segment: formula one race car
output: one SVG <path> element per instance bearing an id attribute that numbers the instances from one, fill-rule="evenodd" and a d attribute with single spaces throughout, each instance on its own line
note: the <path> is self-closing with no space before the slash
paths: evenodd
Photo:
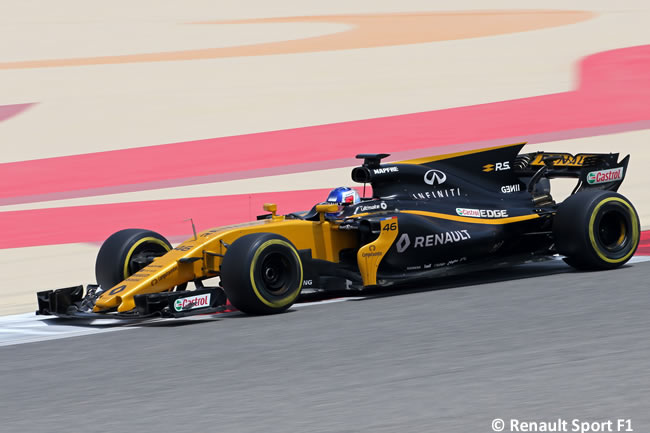
<path id="1" fill-rule="evenodd" d="M 630 155 L 618 162 L 618 154 L 519 153 L 524 143 L 448 155 L 382 164 L 387 154 L 358 154 L 364 163 L 352 170 L 352 180 L 372 187 L 372 196 L 340 203 L 318 204 L 309 212 L 276 215 L 276 204 L 263 205 L 267 213 L 254 222 L 210 229 L 197 234 L 174 248 L 163 236 L 148 230 L 128 229 L 117 232 L 106 240 L 97 255 L 96 274 L 98 285 L 80 286 L 38 293 L 39 313 L 68 317 L 173 317 L 216 312 L 227 303 L 248 314 L 270 314 L 288 310 L 304 289 L 360 289 L 396 285 L 484 268 L 515 264 L 562 255 L 567 263 L 580 270 L 611 269 L 625 264 L 636 251 L 640 237 L 639 218 L 631 202 L 616 192 L 625 176 Z M 550 194 L 550 178 L 577 178 L 577 183 L 570 197 L 558 204 Z M 220 276 L 220 287 L 204 287 L 203 280 Z M 193 282 L 196 290 L 186 290 L 187 282 Z"/>

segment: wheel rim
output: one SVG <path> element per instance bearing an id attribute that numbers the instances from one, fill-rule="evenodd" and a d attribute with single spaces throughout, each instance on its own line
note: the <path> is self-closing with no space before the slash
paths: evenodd
<path id="1" fill-rule="evenodd" d="M 144 242 L 137 246 L 129 259 L 128 266 L 128 272 L 131 276 L 148 265 L 145 261 L 147 257 L 158 257 L 163 255 L 169 251 L 169 248 L 164 247 L 163 245 L 150 242 Z"/>
<path id="2" fill-rule="evenodd" d="M 281 253 L 274 252 L 269 254 L 263 259 L 261 269 L 261 275 L 266 291 L 275 296 L 282 296 L 289 290 L 292 279 L 291 265 L 288 259 Z"/>
<path id="3" fill-rule="evenodd" d="M 603 213 L 598 225 L 597 234 L 597 238 L 601 246 L 608 251 L 613 252 L 617 252 L 622 250 L 627 246 L 629 235 L 629 222 L 627 216 L 617 209 L 612 209 Z"/>

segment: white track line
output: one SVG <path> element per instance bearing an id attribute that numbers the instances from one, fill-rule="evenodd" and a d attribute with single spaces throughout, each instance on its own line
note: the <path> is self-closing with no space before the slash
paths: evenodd
<path id="1" fill-rule="evenodd" d="M 0 347 L 80 336 L 139 328 L 138 322 L 127 322 L 115 319 L 101 319 L 90 321 L 76 322 L 59 320 L 52 316 L 38 316 L 33 313 L 22 314 L 0 317 Z M 142 325 L 163 321 L 194 320 L 206 320 L 223 317 L 222 314 L 214 315 L 196 316 L 180 319 L 154 319 L 142 323 Z M 334 303 L 360 299 L 360 297 L 350 297 L 325 300 L 323 301 L 295 304 L 294 307 L 299 308 L 322 304 Z"/>
<path id="2" fill-rule="evenodd" d="M 97 326 L 99 323 L 79 325 L 62 324 L 62 322 L 54 320 L 51 316 L 37 316 L 33 313 L 26 313 L 24 314 L 0 317 L 0 346 L 5 346 L 50 340 L 115 331 L 133 328 L 132 326 L 125 326 L 121 323 L 117 321 L 111 320 L 102 321 L 101 326 Z M 103 326 L 116 324 L 118 326 L 108 328 Z"/>
<path id="3" fill-rule="evenodd" d="M 631 258 L 628 263 L 634 264 L 635 263 L 640 263 L 650 261 L 650 256 L 635 256 Z"/>

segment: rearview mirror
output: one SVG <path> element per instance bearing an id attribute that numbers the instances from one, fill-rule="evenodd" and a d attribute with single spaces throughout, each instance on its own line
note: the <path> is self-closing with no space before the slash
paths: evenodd
<path id="1" fill-rule="evenodd" d="M 320 204 L 316 206 L 316 211 L 319 213 L 334 213 L 338 212 L 339 208 L 338 204 Z"/>
<path id="2" fill-rule="evenodd" d="M 317 211 L 319 215 L 319 219 L 321 223 L 325 221 L 325 214 L 328 213 L 335 213 L 339 211 L 339 205 L 337 204 L 318 204 L 320 205 L 316 205 L 316 211 Z"/>

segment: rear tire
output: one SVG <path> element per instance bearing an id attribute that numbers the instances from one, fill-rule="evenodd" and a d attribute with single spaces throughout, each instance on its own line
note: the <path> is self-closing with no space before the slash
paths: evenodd
<path id="1" fill-rule="evenodd" d="M 291 307 L 301 292 L 303 280 L 303 269 L 299 254 L 294 246 L 287 238 L 271 233 L 256 233 L 243 236 L 231 244 L 228 248 L 221 266 L 221 284 L 230 302 L 238 309 L 248 314 L 256 315 L 280 313 Z"/>
<path id="2" fill-rule="evenodd" d="M 173 249 L 168 240 L 158 233 L 149 230 L 139 229 L 126 229 L 117 232 L 110 236 L 102 245 L 97 256 L 95 270 L 97 282 L 103 290 L 108 290 L 143 268 L 145 264 L 137 263 L 134 259 L 141 254 L 161 255 Z"/>
<path id="3" fill-rule="evenodd" d="M 623 265 L 632 257 L 638 246 L 640 239 L 640 226 L 638 214 L 629 200 L 620 194 L 614 192 L 598 190 L 585 190 L 567 198 L 559 207 L 553 223 L 553 232 L 558 253 L 566 256 L 565 261 L 573 267 L 582 270 L 599 270 L 616 268 Z"/>

